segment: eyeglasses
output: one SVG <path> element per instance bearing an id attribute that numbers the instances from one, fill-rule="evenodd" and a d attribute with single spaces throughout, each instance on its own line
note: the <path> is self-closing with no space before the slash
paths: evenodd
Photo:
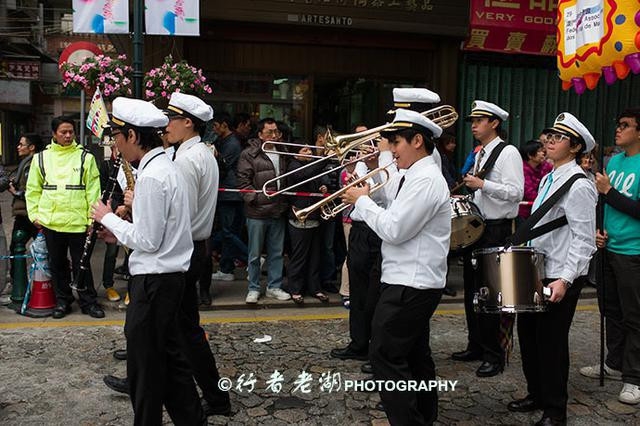
<path id="1" fill-rule="evenodd" d="M 616 130 L 620 130 L 623 131 L 628 128 L 633 126 L 628 123 L 629 122 L 618 122 L 616 125 Z"/>
<path id="2" fill-rule="evenodd" d="M 544 143 L 549 144 L 553 144 L 560 143 L 565 139 L 569 140 L 570 138 L 567 136 L 562 134 L 556 133 L 549 133 L 545 135 Z"/>
<path id="3" fill-rule="evenodd" d="M 279 130 L 275 129 L 265 129 L 261 132 L 263 133 L 267 136 L 269 135 L 273 135 L 280 134 Z"/>

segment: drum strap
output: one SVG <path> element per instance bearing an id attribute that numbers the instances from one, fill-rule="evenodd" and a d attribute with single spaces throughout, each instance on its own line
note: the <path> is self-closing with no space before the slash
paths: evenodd
<path id="1" fill-rule="evenodd" d="M 568 223 L 566 216 L 562 216 L 536 228 L 534 227 L 571 187 L 576 180 L 587 177 L 582 173 L 577 173 L 572 176 L 556 191 L 534 211 L 532 215 L 528 218 L 517 228 L 516 232 L 507 239 L 505 247 L 521 245 L 522 244 L 561 227 Z"/>
<path id="2" fill-rule="evenodd" d="M 507 142 L 499 142 L 496 146 L 492 151 L 484 165 L 483 165 L 481 170 L 478 170 L 477 177 L 484 179 L 493 167 L 495 164 L 499 156 L 503 149 L 507 146 Z"/>

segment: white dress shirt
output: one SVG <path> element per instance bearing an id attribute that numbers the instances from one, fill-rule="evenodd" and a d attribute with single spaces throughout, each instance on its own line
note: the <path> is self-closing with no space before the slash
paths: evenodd
<path id="1" fill-rule="evenodd" d="M 484 187 L 475 191 L 473 195 L 473 201 L 478 207 L 486 219 L 513 219 L 518 215 L 519 203 L 523 199 L 524 189 L 523 161 L 518 149 L 512 145 L 507 145 L 501 152 L 492 168 L 484 178 Z M 485 152 L 482 159 L 482 164 L 477 164 L 480 157 L 480 150 L 476 155 L 474 170 L 481 170 L 495 147 L 503 140 L 497 137 L 483 148 Z"/>
<path id="2" fill-rule="evenodd" d="M 193 240 L 198 241 L 204 240 L 210 237 L 212 230 L 217 200 L 219 181 L 219 172 L 217 162 L 212 152 L 201 140 L 199 135 L 184 142 L 178 147 L 174 162 L 182 174 L 186 184 L 184 188 L 188 196 Z"/>
<path id="3" fill-rule="evenodd" d="M 538 223 L 536 227 L 566 215 L 568 224 L 549 233 L 543 235 L 531 241 L 531 246 L 545 254 L 545 274 L 547 278 L 562 279 L 572 282 L 578 277 L 587 274 L 591 257 L 596 252 L 595 239 L 597 192 L 593 183 L 588 179 L 579 179 L 573 183 L 569 191 L 546 213 Z M 572 176 L 577 173 L 584 173 L 579 165 L 573 161 L 559 167 L 543 178 L 540 184 L 538 196 L 534 204 L 537 208 L 543 201 L 547 199 Z M 553 176 L 552 183 L 547 191 L 543 191 L 551 173 Z"/>
<path id="4" fill-rule="evenodd" d="M 404 175 L 405 179 L 400 191 L 387 209 L 380 207 L 370 197 L 360 197 L 354 205 L 367 224 L 382 239 L 382 281 L 388 284 L 409 286 L 418 289 L 442 289 L 445 285 L 451 229 L 451 212 L 448 186 L 441 172 L 430 155 L 413 164 Z M 395 172 L 386 186 L 397 189 L 403 174 Z"/>
<path id="5" fill-rule="evenodd" d="M 188 270 L 193 249 L 187 195 L 184 190 L 185 184 L 181 174 L 161 146 L 146 153 L 140 162 L 132 207 L 132 223 L 123 220 L 111 212 L 103 217 L 102 224 L 113 233 L 122 244 L 133 249 L 129 261 L 130 275 L 184 272 Z"/>

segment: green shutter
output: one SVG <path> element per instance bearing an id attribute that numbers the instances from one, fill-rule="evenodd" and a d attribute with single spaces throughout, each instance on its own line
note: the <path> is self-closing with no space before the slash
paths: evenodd
<path id="1" fill-rule="evenodd" d="M 471 149 L 473 142 L 469 124 L 463 118 L 469 114 L 472 101 L 478 99 L 495 103 L 510 112 L 510 119 L 505 123 L 508 134 L 508 142 L 518 147 L 523 142 L 537 137 L 542 130 L 552 124 L 558 113 L 565 111 L 570 112 L 580 119 L 594 135 L 597 143 L 609 146 L 614 143 L 615 118 L 625 108 L 640 107 L 640 76 L 632 75 L 608 87 L 602 78 L 595 90 L 578 95 L 572 90 L 562 91 L 556 68 L 551 67 L 549 61 L 541 59 L 538 64 L 535 59 L 531 59 L 527 65 L 510 65 L 517 61 L 509 60 L 510 56 L 483 58 L 477 55 L 464 57 L 460 73 L 458 112 L 461 118 L 457 124 L 458 144 L 456 161 L 460 167 Z"/>

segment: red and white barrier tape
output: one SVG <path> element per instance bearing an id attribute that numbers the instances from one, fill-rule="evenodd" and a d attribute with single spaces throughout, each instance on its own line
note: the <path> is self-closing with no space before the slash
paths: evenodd
<path id="1" fill-rule="evenodd" d="M 331 195 L 330 193 L 324 194 L 320 193 L 300 192 L 284 192 L 280 195 L 294 196 L 307 197 L 327 197 Z M 263 193 L 263 190 L 243 189 L 219 188 L 218 190 L 221 192 L 251 193 Z M 533 205 L 533 202 L 523 201 L 518 204 L 525 206 L 528 205 Z"/>

